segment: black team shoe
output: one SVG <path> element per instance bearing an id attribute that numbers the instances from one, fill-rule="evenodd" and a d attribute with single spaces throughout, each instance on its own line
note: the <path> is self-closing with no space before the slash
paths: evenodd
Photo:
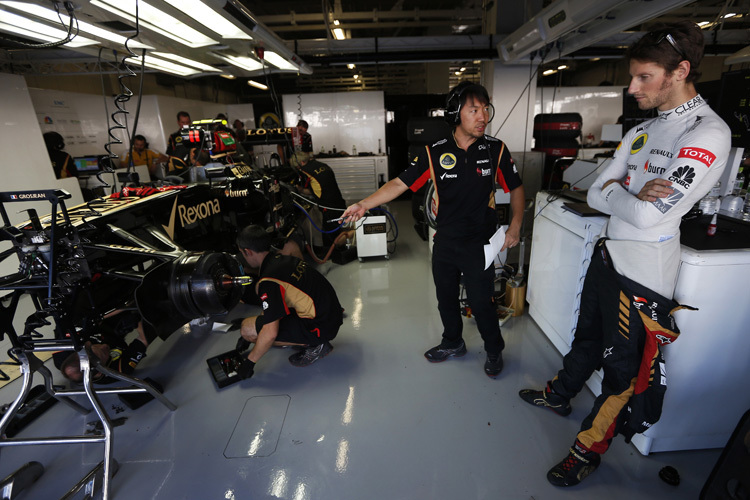
<path id="1" fill-rule="evenodd" d="M 453 348 L 449 348 L 445 347 L 441 344 L 426 351 L 424 355 L 427 360 L 431 362 L 441 362 L 451 357 L 463 357 L 467 352 L 464 341 L 462 340 L 460 346 Z"/>
<path id="2" fill-rule="evenodd" d="M 561 462 L 552 468 L 547 474 L 547 478 L 550 483 L 554 485 L 563 487 L 577 485 L 597 468 L 601 462 L 601 458 L 599 454 L 589 450 L 582 445 L 579 441 L 576 441 L 573 447 L 570 448 L 568 456 Z"/>
<path id="3" fill-rule="evenodd" d="M 305 349 L 290 356 L 289 360 L 291 364 L 297 367 L 305 367 L 328 355 L 333 350 L 333 346 L 328 342 L 315 346 L 308 347 Z"/>
<path id="4" fill-rule="evenodd" d="M 522 399 L 530 404 L 541 407 L 545 407 L 562 416 L 566 416 L 570 414 L 572 410 L 571 406 L 568 400 L 553 392 L 549 382 L 544 390 L 540 390 L 526 389 L 519 391 L 519 395 Z"/>
<path id="5" fill-rule="evenodd" d="M 490 377 L 493 378 L 497 377 L 501 372 L 504 365 L 502 357 L 502 352 L 495 354 L 487 354 L 487 358 L 484 367 L 485 374 Z"/>

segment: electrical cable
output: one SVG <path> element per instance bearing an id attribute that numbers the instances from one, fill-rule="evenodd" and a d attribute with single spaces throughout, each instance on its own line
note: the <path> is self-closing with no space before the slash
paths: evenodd
<path id="1" fill-rule="evenodd" d="M 327 231 L 320 228 L 316 225 L 308 211 L 298 203 L 295 201 L 292 203 L 299 208 L 307 217 L 315 228 L 317 230 L 321 233 L 328 234 L 334 233 L 343 227 L 346 223 L 342 221 L 335 229 L 329 230 Z"/>
<path id="2" fill-rule="evenodd" d="M 533 218 L 535 220 L 548 205 L 558 199 L 563 190 L 555 190 L 557 191 L 548 190 L 548 195 L 546 199 L 547 202 L 541 209 L 537 210 Z M 583 180 L 597 172 L 602 166 L 606 163 L 613 160 L 613 156 L 603 161 L 601 165 L 598 166 L 590 172 L 570 185 L 569 189 L 574 187 Z"/>
<path id="3" fill-rule="evenodd" d="M 0 35 L 0 40 L 15 45 L 26 48 L 37 49 L 42 49 L 58 47 L 72 41 L 79 34 L 78 20 L 74 13 L 75 9 L 72 2 L 67 1 L 63 3 L 69 17 L 69 24 L 66 28 L 59 9 L 59 2 L 53 1 L 53 5 L 61 24 L 67 33 L 65 38 L 59 41 L 35 44 L 14 40 Z"/>
<path id="4" fill-rule="evenodd" d="M 284 144 L 289 151 L 294 151 L 293 146 L 289 134 L 283 124 L 284 120 L 281 110 L 281 104 L 278 97 L 273 80 L 271 77 L 270 72 L 267 72 L 267 64 L 265 58 L 261 57 L 263 75 L 270 92 L 272 102 L 277 115 L 280 121 L 279 125 L 284 131 L 283 138 L 284 136 Z"/>
<path id="5" fill-rule="evenodd" d="M 143 92 L 143 87 L 145 68 L 145 61 L 146 49 L 142 49 L 140 72 L 140 77 L 138 97 L 132 133 L 129 137 L 129 150 L 128 155 L 129 161 L 127 167 L 127 173 L 130 174 L 135 168 L 133 157 L 133 145 L 135 138 L 140 111 Z"/>
<path id="6" fill-rule="evenodd" d="M 128 112 L 124 106 L 131 98 L 134 93 L 125 85 L 124 78 L 137 76 L 129 66 L 126 61 L 130 58 L 135 58 L 136 54 L 130 49 L 129 42 L 139 36 L 140 32 L 139 19 L 139 2 L 135 1 L 135 32 L 125 39 L 124 47 L 127 53 L 117 65 L 118 80 L 120 87 L 120 93 L 114 99 L 116 110 L 112 113 L 111 117 L 114 124 L 108 128 L 108 135 L 110 139 L 105 145 L 109 160 L 106 172 L 115 172 L 112 166 L 112 159 L 119 157 L 113 153 L 111 148 L 113 144 L 123 144 L 122 140 L 112 133 L 116 130 L 127 130 L 127 126 L 117 119 L 119 115 L 127 116 Z M 99 172 L 96 177 L 101 181 L 101 176 L 104 172 Z M 124 73 L 120 74 L 120 67 L 122 67 Z M 115 59 L 117 63 L 117 55 L 115 51 Z M 114 185 L 112 191 L 114 192 Z"/>
<path id="7" fill-rule="evenodd" d="M 540 63 L 537 66 L 533 73 L 530 77 L 526 85 L 520 94 L 516 101 L 507 114 L 506 118 L 501 124 L 493 135 L 495 138 L 499 132 L 511 116 L 513 111 L 517 105 L 520 101 L 526 91 L 528 90 L 531 83 L 538 72 L 539 69 L 542 65 L 546 56 L 547 52 L 544 52 L 541 57 Z M 533 52 L 530 60 L 532 63 L 536 56 L 536 52 Z"/>

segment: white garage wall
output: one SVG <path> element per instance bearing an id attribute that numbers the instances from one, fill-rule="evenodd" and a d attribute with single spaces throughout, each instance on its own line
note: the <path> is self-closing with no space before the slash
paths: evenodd
<path id="1" fill-rule="evenodd" d="M 380 140 L 382 152 L 386 153 L 385 132 L 385 109 L 383 92 L 354 92 L 283 95 L 284 126 L 295 126 L 300 117 L 309 123 L 309 132 L 312 137 L 314 152 L 320 152 L 322 147 L 327 153 L 335 145 L 337 151 L 345 151 L 352 155 L 352 147 L 356 145 L 357 153 L 367 152 L 377 154 Z"/>
<path id="2" fill-rule="evenodd" d="M 104 97 L 95 95 L 44 89 L 29 89 L 38 126 L 42 132 L 55 131 L 63 135 L 66 145 L 66 151 L 73 156 L 81 156 L 106 154 L 105 146 L 109 140 L 107 125 L 108 113 L 110 118 L 110 126 L 114 125 L 111 116 L 116 110 L 113 97 L 107 97 L 106 108 Z M 252 104 L 234 105 L 220 104 L 166 96 L 147 95 L 142 97 L 138 123 L 138 133 L 146 137 L 150 148 L 158 152 L 165 152 L 169 135 L 178 129 L 176 115 L 179 111 L 187 111 L 193 120 L 204 119 L 212 119 L 219 113 L 224 113 L 230 118 L 229 127 L 234 119 L 238 118 L 244 121 L 247 127 L 254 124 L 253 109 Z M 119 115 L 118 120 L 132 130 L 137 106 L 137 96 L 133 96 L 123 107 L 130 113 L 126 116 Z M 122 145 L 113 145 L 111 150 L 122 158 L 128 146 L 123 131 L 115 130 L 114 135 L 124 141 Z"/>

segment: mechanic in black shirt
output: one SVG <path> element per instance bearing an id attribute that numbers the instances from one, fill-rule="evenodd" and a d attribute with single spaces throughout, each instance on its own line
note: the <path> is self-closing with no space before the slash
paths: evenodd
<path id="1" fill-rule="evenodd" d="M 189 151 L 182 143 L 182 129 L 186 126 L 190 126 L 192 122 L 189 114 L 185 111 L 179 111 L 177 114 L 178 130 L 170 135 L 166 152 L 167 156 L 173 156 L 185 160 L 186 157 Z"/>
<path id="2" fill-rule="evenodd" d="M 313 153 L 313 147 L 311 135 L 308 132 L 309 125 L 307 121 L 303 120 L 299 120 L 296 126 L 298 130 L 301 137 L 301 151 L 308 153 Z"/>
<path id="3" fill-rule="evenodd" d="M 435 183 L 439 207 L 436 218 L 437 228 L 433 247 L 432 266 L 439 311 L 443 325 L 442 343 L 424 353 L 431 363 L 465 355 L 467 351 L 462 335 L 463 323 L 460 310 L 459 293 L 462 273 L 469 304 L 475 316 L 488 355 L 483 369 L 488 376 L 496 377 L 503 368 L 502 351 L 505 345 L 500 332 L 494 298 L 494 267 L 484 268 L 484 246 L 495 231 L 497 222 L 494 206 L 494 193 L 497 187 L 510 192 L 512 220 L 506 232 L 503 250 L 518 245 L 524 205 L 524 190 L 511 156 L 503 142 L 484 133 L 490 118 L 491 105 L 485 87 L 462 81 L 447 96 L 446 119 L 453 128 L 451 135 L 425 148 L 404 172 L 365 199 L 347 208 L 344 214 L 348 222 L 363 217 L 366 211 L 394 199 L 409 189 L 416 191 L 431 179 Z"/>
<path id="4" fill-rule="evenodd" d="M 252 342 L 254 346 L 237 371 L 243 379 L 253 375 L 255 365 L 273 345 L 286 345 L 306 347 L 288 358 L 291 364 L 300 367 L 308 366 L 331 352 L 333 348 L 330 342 L 336 336 L 343 321 L 343 311 L 334 289 L 327 279 L 301 259 L 271 252 L 271 235 L 262 226 L 250 225 L 242 230 L 237 237 L 238 248 L 249 266 L 260 268 L 257 290 L 264 312 L 259 316 L 247 318 L 241 324 L 241 338 L 236 347 L 242 353 Z"/>
<path id="5" fill-rule="evenodd" d="M 339 233 L 334 231 L 340 224 L 332 220 L 340 218 L 346 207 L 346 203 L 341 193 L 333 170 L 326 164 L 311 158 L 310 154 L 303 152 L 295 152 L 291 158 L 291 164 L 304 176 L 304 182 L 301 187 L 302 192 L 306 194 L 312 194 L 320 205 L 322 215 L 323 227 L 322 239 L 325 247 L 331 247 Z"/>

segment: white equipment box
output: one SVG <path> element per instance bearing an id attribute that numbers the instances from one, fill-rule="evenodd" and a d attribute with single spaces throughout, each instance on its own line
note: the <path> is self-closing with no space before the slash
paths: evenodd
<path id="1" fill-rule="evenodd" d="M 386 217 L 385 215 L 363 217 L 358 223 L 356 230 L 357 257 L 361 262 L 364 257 L 371 257 L 382 256 L 388 259 L 389 257 L 387 247 L 387 228 Z"/>

